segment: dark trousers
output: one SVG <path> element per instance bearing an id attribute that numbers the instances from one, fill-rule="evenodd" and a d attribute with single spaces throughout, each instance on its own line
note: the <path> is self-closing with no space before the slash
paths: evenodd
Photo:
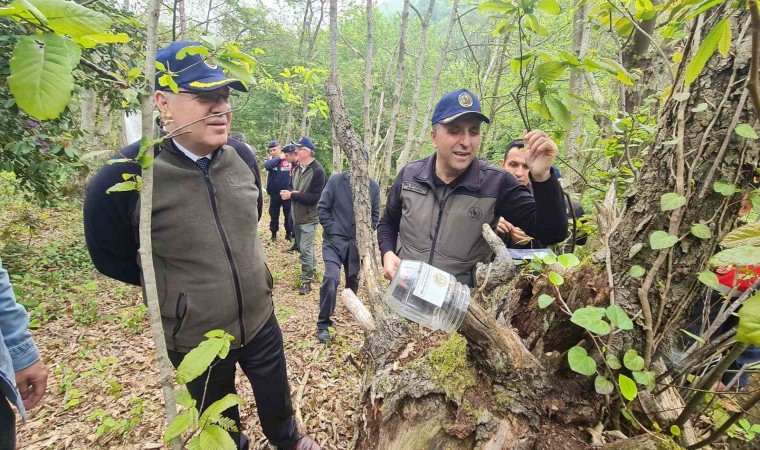
<path id="1" fill-rule="evenodd" d="M 2 393 L 0 393 L 0 450 L 15 450 L 16 446 L 15 415 L 11 406 Z"/>
<path id="2" fill-rule="evenodd" d="M 229 393 L 236 393 L 235 382 L 236 363 L 238 364 L 252 385 L 258 414 L 264 434 L 272 445 L 282 449 L 289 449 L 300 439 L 293 413 L 281 330 L 273 314 L 252 341 L 241 348 L 231 350 L 225 359 L 216 359 L 211 368 L 210 377 L 207 371 L 187 385 L 188 390 L 199 406 L 203 400 L 200 412 Z M 240 449 L 247 449 L 247 439 L 242 435 L 239 411 L 237 406 L 224 411 L 223 415 L 235 421 L 239 431 L 231 434 Z M 176 368 L 187 353 L 169 351 L 169 358 Z"/>
<path id="3" fill-rule="evenodd" d="M 325 267 L 323 282 L 320 289 L 320 310 L 317 323 L 317 330 L 325 330 L 334 325 L 331 318 L 336 306 L 337 289 L 340 283 L 340 265 L 332 261 L 324 261 Z M 346 280 L 346 287 L 350 289 L 356 294 L 359 284 L 359 273 L 349 277 L 347 259 L 343 263 Z"/>
<path id="4" fill-rule="evenodd" d="M 283 201 L 279 195 L 279 194 L 270 196 L 269 215 L 270 213 L 270 231 L 276 234 L 279 230 L 280 209 L 282 209 L 284 216 L 284 226 L 286 234 L 286 237 L 291 237 L 294 235 L 292 223 L 290 219 L 291 211 L 291 200 Z"/>

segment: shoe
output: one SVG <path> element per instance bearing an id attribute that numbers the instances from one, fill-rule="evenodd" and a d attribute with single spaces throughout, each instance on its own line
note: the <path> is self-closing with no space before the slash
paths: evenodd
<path id="1" fill-rule="evenodd" d="M 311 290 L 311 286 L 310 283 L 304 283 L 302 287 L 299 289 L 298 294 L 300 295 L 304 295 L 308 294 Z"/>
<path id="2" fill-rule="evenodd" d="M 303 435 L 292 448 L 291 450 L 321 450 L 321 448 L 317 442 L 311 437 L 307 435 Z"/>
<path id="3" fill-rule="evenodd" d="M 329 330 L 325 329 L 321 330 L 318 330 L 317 335 L 319 342 L 324 344 L 328 343 L 331 339 L 331 334 L 330 336 Z"/>
<path id="4" fill-rule="evenodd" d="M 298 247 L 294 243 L 291 247 L 284 251 L 286 253 L 290 253 L 290 252 L 294 253 L 298 253 L 299 251 Z"/>
<path id="5" fill-rule="evenodd" d="M 294 236 L 290 235 L 286 235 L 285 240 L 289 242 L 292 242 L 294 240 Z"/>
<path id="6" fill-rule="evenodd" d="M 270 242 L 274 243 L 275 241 L 276 243 L 276 233 L 273 232 L 271 238 Z"/>

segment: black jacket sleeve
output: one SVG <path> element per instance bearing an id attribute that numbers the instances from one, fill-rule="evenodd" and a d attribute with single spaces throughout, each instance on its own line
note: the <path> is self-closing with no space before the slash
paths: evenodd
<path id="1" fill-rule="evenodd" d="M 257 201 L 257 208 L 259 220 L 262 218 L 264 189 L 262 190 L 261 176 L 258 164 L 254 152 L 244 144 L 231 138 L 228 138 L 227 145 L 232 146 L 243 160 L 249 167 L 253 173 L 255 178 L 255 183 L 259 191 L 259 195 Z"/>
<path id="2" fill-rule="evenodd" d="M 87 190 L 83 211 L 85 239 L 92 261 L 97 270 L 108 277 L 124 282 L 136 285 L 141 285 L 141 272 L 137 262 L 138 252 L 138 238 L 132 220 L 139 196 L 136 191 L 106 193 L 109 188 L 124 181 L 123 173 L 139 175 L 142 171 L 137 163 L 115 163 L 104 165 L 91 180 Z M 140 146 L 136 143 L 125 148 L 113 158 L 135 157 Z"/>
<path id="3" fill-rule="evenodd" d="M 371 226 L 373 230 L 377 229 L 380 213 L 380 189 L 378 183 L 374 180 L 370 178 L 370 185 L 371 207 Z"/>
<path id="4" fill-rule="evenodd" d="M 331 234 L 332 227 L 334 223 L 333 212 L 334 192 L 337 186 L 337 178 L 341 174 L 333 174 L 328 180 L 317 205 L 317 212 L 319 217 L 319 221 L 323 228 L 325 237 Z"/>
<path id="5" fill-rule="evenodd" d="M 312 179 L 308 189 L 306 192 L 294 192 L 291 196 L 292 200 L 305 205 L 314 205 L 318 203 L 322 192 L 325 186 L 325 181 L 326 175 L 323 167 L 319 163 L 315 162 L 312 167 L 313 173 Z"/>
<path id="6" fill-rule="evenodd" d="M 398 174 L 391 188 L 383 215 L 377 226 L 377 235 L 381 258 L 388 251 L 396 252 L 398 236 L 400 229 L 400 224 L 402 211 L 401 190 L 404 168 Z"/>
<path id="7" fill-rule="evenodd" d="M 504 175 L 497 205 L 497 214 L 520 228 L 528 235 L 546 244 L 552 244 L 563 241 L 567 235 L 567 218 L 566 207 L 561 188 L 558 181 L 553 177 L 543 182 L 531 181 L 533 192 L 523 186 L 512 176 Z"/>

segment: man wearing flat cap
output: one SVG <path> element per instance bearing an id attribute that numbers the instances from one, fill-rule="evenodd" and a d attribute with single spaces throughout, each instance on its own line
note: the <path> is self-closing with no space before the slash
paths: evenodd
<path id="1" fill-rule="evenodd" d="M 272 300 L 272 279 L 256 229 L 261 212 L 261 184 L 254 155 L 245 145 L 228 137 L 231 121 L 230 90 L 247 91 L 242 81 L 227 77 L 219 67 L 197 54 L 177 54 L 185 47 L 201 47 L 199 42 L 175 42 L 157 52 L 156 60 L 171 71 L 179 92 L 173 92 L 159 80 L 166 74 L 157 71 L 154 98 L 167 138 L 155 149 L 152 224 L 153 257 L 165 338 L 171 361 L 177 367 L 188 352 L 205 340 L 204 333 L 218 328 L 234 336 L 228 356 L 214 363 L 210 374 L 204 373 L 186 386 L 201 410 L 235 390 L 235 371 L 238 364 L 251 382 L 263 431 L 271 443 L 279 449 L 319 449 L 313 439 L 299 434 L 293 414 L 281 331 L 274 314 Z M 136 191 L 107 193 L 107 189 L 123 180 L 122 173 L 141 174 L 140 165 L 133 163 L 105 164 L 91 180 L 84 206 L 85 237 L 95 268 L 109 277 L 136 285 L 142 284 L 138 253 L 139 195 Z M 135 158 L 139 150 L 139 141 L 122 149 L 117 158 Z M 230 433 L 240 449 L 248 448 L 247 439 L 240 431 Z M 241 428 L 238 407 L 233 407 L 223 412 Z"/>
<path id="2" fill-rule="evenodd" d="M 431 140 L 436 153 L 404 166 L 398 174 L 391 189 L 383 216 L 378 225 L 378 241 L 381 252 L 385 278 L 392 279 L 402 259 L 412 259 L 426 262 L 455 276 L 459 282 L 474 285 L 472 270 L 477 262 L 485 261 L 491 256 L 491 250 L 482 235 L 482 224 L 495 228 L 500 216 L 546 243 L 561 242 L 567 235 L 567 219 L 560 184 L 550 173 L 558 147 L 544 132 L 537 130 L 525 132 L 526 162 L 529 167 L 533 193 L 513 176 L 485 161 L 477 158 L 481 141 L 481 124 L 490 120 L 482 113 L 478 98 L 465 88 L 446 93 L 436 105 L 432 120 Z"/>
<path id="3" fill-rule="evenodd" d="M 267 186 L 267 192 L 270 197 L 269 211 L 270 217 L 270 223 L 271 241 L 275 243 L 279 229 L 279 225 L 280 209 L 283 212 L 284 218 L 285 240 L 290 241 L 293 236 L 293 232 L 290 221 L 291 201 L 282 200 L 280 196 L 280 191 L 287 189 L 291 182 L 291 164 L 285 157 L 279 143 L 275 140 L 271 140 L 268 145 L 269 155 L 264 165 L 268 173 Z"/>
<path id="4" fill-rule="evenodd" d="M 313 245 L 319 218 L 317 210 L 317 205 L 326 182 L 326 175 L 324 169 L 316 159 L 314 145 L 311 139 L 307 137 L 302 137 L 295 143 L 296 147 L 295 154 L 300 167 L 294 172 L 292 183 L 292 190 L 282 190 L 281 195 L 283 200 L 292 200 L 292 212 L 294 220 L 294 229 L 300 254 L 301 268 L 301 281 L 302 285 L 299 291 L 299 295 L 307 295 L 310 291 L 316 268 L 316 260 L 313 250 Z"/>

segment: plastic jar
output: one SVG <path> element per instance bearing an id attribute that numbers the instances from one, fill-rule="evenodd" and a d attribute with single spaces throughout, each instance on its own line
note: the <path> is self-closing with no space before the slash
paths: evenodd
<path id="1" fill-rule="evenodd" d="M 448 273 L 421 261 L 409 260 L 402 260 L 386 294 L 383 299 L 396 313 L 425 327 L 435 330 L 443 330 L 449 333 L 455 332 L 462 323 L 470 301 L 470 291 L 468 286 L 457 282 L 455 277 Z"/>

